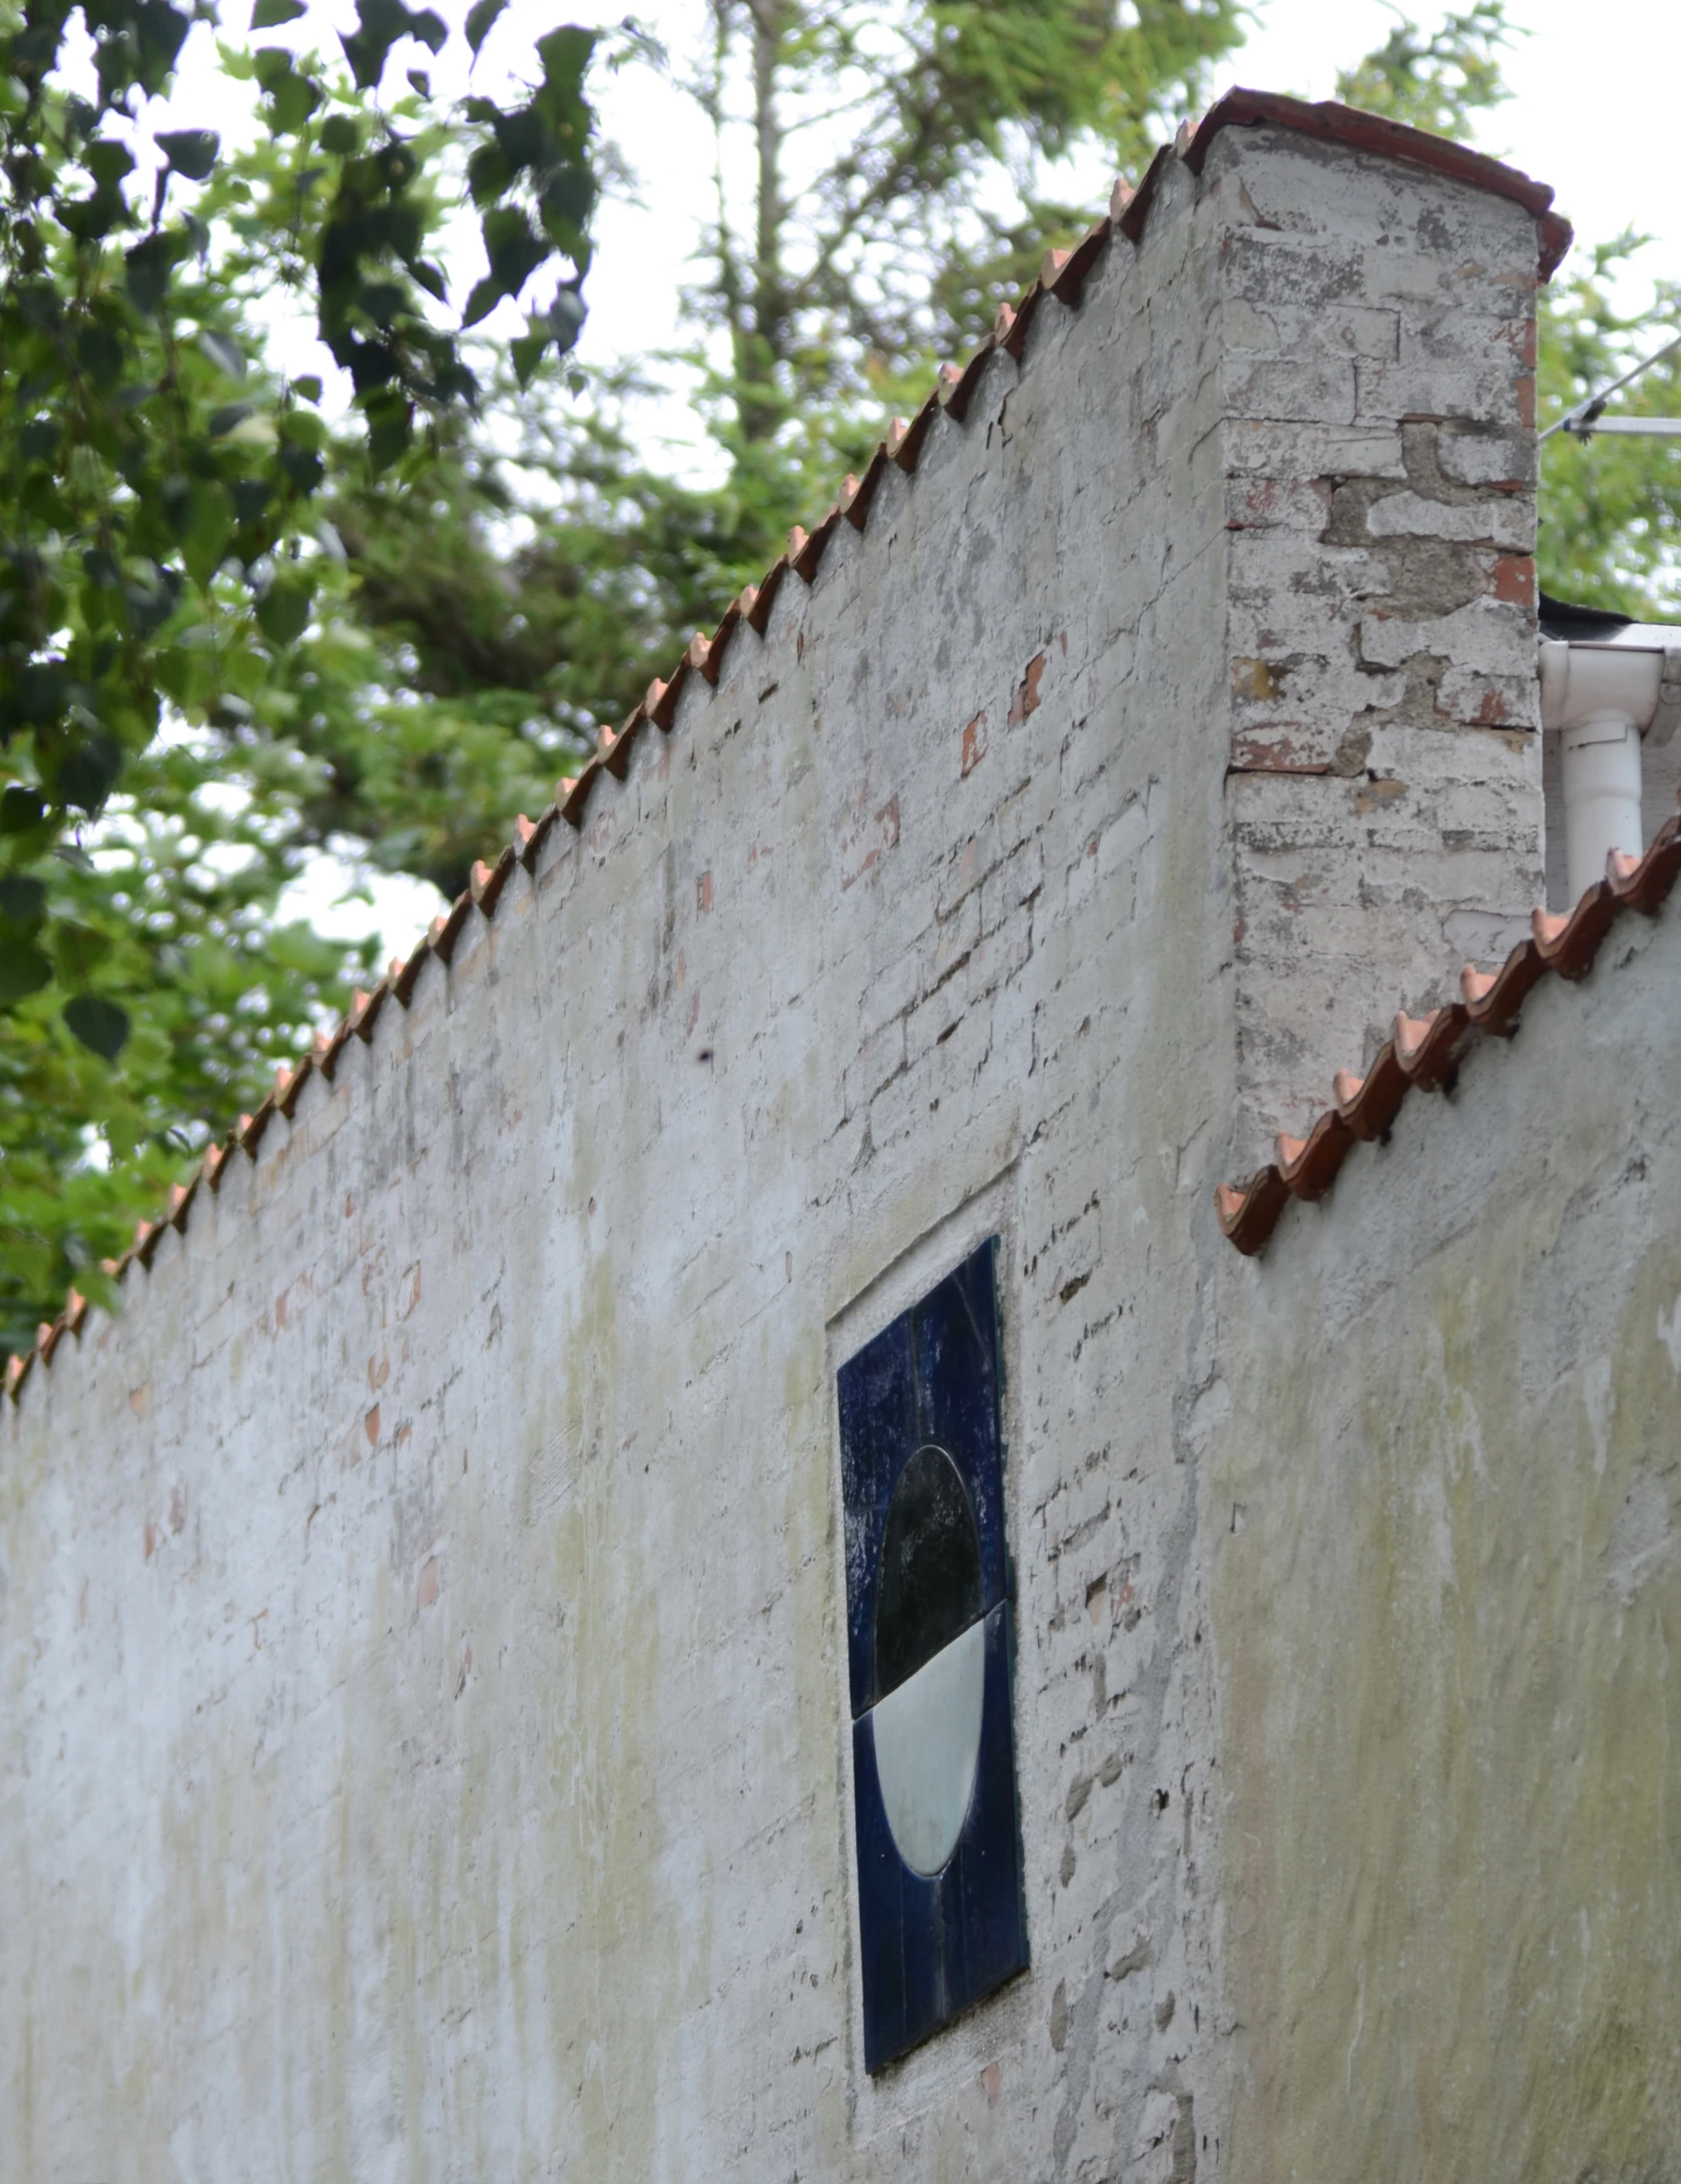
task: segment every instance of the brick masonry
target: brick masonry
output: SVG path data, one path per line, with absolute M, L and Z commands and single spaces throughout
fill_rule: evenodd
M 1168 162 L 1137 241 L 1106 242 L 1077 310 L 1041 304 L 1020 358 L 993 352 L 961 419 L 936 417 L 913 474 L 885 470 L 864 533 L 840 525 L 810 586 L 796 576 L 583 808 L 378 1017 L 131 1273 L 121 1319 L 91 1318 L 0 1423 L 0 2136 L 30 2178 L 919 2176 L 1176 2180 L 1216 2175 L 1281 2080 L 1239 2008 L 1272 2006 L 1238 1884 L 1222 1755 L 1242 1743 L 1223 1631 L 1254 1628 L 1253 1582 L 1221 1561 L 1244 1438 L 1244 1346 L 1283 1355 L 1262 1278 L 1220 1241 L 1210 1193 L 1402 1001 L 1418 1004 L 1534 899 L 1541 857 L 1529 580 L 1534 220 L 1486 190 L 1266 127 L 1217 136 L 1200 175 Z M 1031 1971 L 878 2079 L 860 2067 L 833 1378 L 839 1362 L 994 1230 L 1003 1237 L 1008 1518 L 1018 1574 L 1017 1730 Z

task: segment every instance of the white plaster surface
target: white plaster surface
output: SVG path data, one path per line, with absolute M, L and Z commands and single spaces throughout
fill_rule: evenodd
M 1211 1195 L 1405 1006 L 1450 992 L 1461 952 L 1499 945 L 1538 891 L 1541 839 L 1527 559 L 1534 449 L 1524 423 L 1535 232 L 1515 206 L 1426 174 L 1261 130 L 1229 130 L 1197 179 L 1173 163 L 1140 243 L 1107 246 L 1077 313 L 1047 302 L 1020 363 L 994 357 L 964 422 L 937 419 L 912 477 L 888 470 L 861 536 L 841 522 L 811 588 L 796 579 L 589 807 L 375 1025 L 129 1279 L 122 1319 L 95 1319 L 0 1418 L 0 2149 L 30 2184 L 250 2179 L 1126 2178 L 1474 2173 L 1452 2155 L 1355 2171 L 1331 2134 L 1291 2173 L 1292 2024 L 1320 2028 L 1313 1968 L 1269 1956 L 1269 1906 L 1301 1922 L 1303 1814 L 1260 1806 L 1261 1852 L 1230 1815 L 1257 1752 L 1304 1782 L 1339 1748 L 1315 1646 L 1298 1707 L 1242 1684 L 1242 1663 L 1272 1664 L 1256 1600 L 1323 1581 L 1275 1524 L 1270 1566 L 1231 1577 L 1226 1558 L 1278 1474 L 1321 1477 L 1338 1440 L 1275 1441 L 1250 1411 L 1256 1378 L 1357 1406 L 1336 1349 L 1348 1292 L 1311 1261 L 1317 1239 L 1378 1256 L 1356 1287 L 1371 1318 L 1532 1161 L 1560 1210 L 1515 1244 L 1509 1283 L 1544 1283 L 1573 1201 L 1639 1133 L 1550 1106 L 1504 1048 L 1483 1074 L 1530 1090 L 1405 1118 L 1446 1138 L 1404 1171 L 1363 1151 L 1325 1207 L 1294 1210 L 1268 1262 L 1240 1264 L 1216 1231 Z M 1007 1520 L 1017 1582 L 1016 1737 L 1031 1971 L 877 2079 L 860 2063 L 835 1363 L 994 1230 L 1001 1236 Z M 1651 1494 L 1622 1523 L 1608 1599 L 1668 1567 Z M 1652 991 L 1653 946 L 1621 987 L 1629 1012 L 1571 1066 L 1616 1068 Z M 1371 2113 L 1405 2079 L 1410 2020 L 1400 2003 L 1355 2052 L 1389 2057 Z M 1453 1229 L 1439 1162 L 1480 1179 Z M 1606 1479 L 1617 1477 L 1617 1362 L 1608 1351 Z M 1302 2049 L 1335 2091 L 1346 2058 Z

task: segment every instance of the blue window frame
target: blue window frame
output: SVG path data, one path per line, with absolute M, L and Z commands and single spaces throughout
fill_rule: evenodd
M 1000 1358 L 995 1237 L 840 1367 L 839 1378 L 865 2057 L 874 2072 L 990 1992 L 1027 1963 L 1012 1727 L 1012 1585 L 1005 1538 L 1000 1420 Z

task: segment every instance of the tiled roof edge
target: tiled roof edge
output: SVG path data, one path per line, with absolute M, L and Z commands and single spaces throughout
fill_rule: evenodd
M 836 503 L 811 534 L 797 528 L 766 576 L 731 603 L 711 639 L 697 632 L 665 682 L 657 680 L 617 732 L 601 728 L 598 751 L 577 777 L 560 780 L 553 803 L 533 820 L 520 815 L 515 837 L 493 866 L 475 863 L 471 884 L 371 994 L 358 993 L 348 1014 L 290 1068 L 280 1067 L 276 1091 L 204 1155 L 200 1178 L 175 1190 L 163 1220 L 139 1224 L 134 1245 L 104 1270 L 122 1282 L 136 1260 L 148 1271 L 168 1225 L 183 1233 L 201 1180 L 215 1193 L 236 1149 L 257 1160 L 263 1134 L 277 1109 L 289 1119 L 308 1076 L 318 1070 L 330 1083 L 338 1056 L 352 1032 L 368 1044 L 383 1003 L 392 996 L 405 1011 L 429 955 L 448 965 L 471 909 L 491 919 L 515 860 L 533 872 L 539 850 L 559 819 L 579 830 L 591 793 L 604 773 L 622 782 L 635 740 L 648 724 L 669 732 L 684 685 L 695 674 L 716 685 L 727 647 L 745 622 L 763 638 L 776 593 L 791 571 L 811 587 L 840 517 L 861 532 L 886 462 L 913 473 L 929 428 L 942 412 L 961 423 L 990 357 L 1000 348 L 1020 364 L 1034 318 L 1048 294 L 1072 310 L 1080 304 L 1087 274 L 1114 233 L 1139 244 L 1168 162 L 1177 159 L 1199 176 L 1213 138 L 1222 128 L 1267 123 L 1425 166 L 1521 203 L 1542 222 L 1542 276 L 1551 272 L 1569 242 L 1569 227 L 1547 212 L 1553 192 L 1513 170 L 1448 142 L 1330 102 L 1315 106 L 1280 95 L 1235 89 L 1158 151 L 1137 190 L 1123 179 L 1115 185 L 1108 216 L 1098 220 L 1071 250 L 1047 250 L 1037 278 L 1013 308 L 1001 305 L 993 331 L 962 366 L 947 363 L 913 419 L 895 419 L 860 479 L 847 478 Z M 15 1402 L 37 1361 L 48 1366 L 65 1332 L 80 1336 L 89 1306 L 73 1290 L 58 1320 L 41 1325 L 33 1348 L 8 1359 L 2 1386 Z M 1549 220 L 1562 238 L 1550 259 Z
M 1655 917 L 1681 872 L 1680 815 L 1665 823 L 1642 858 L 1612 851 L 1605 878 L 1586 890 L 1569 915 L 1532 912 L 1530 937 L 1514 948 L 1497 971 L 1483 972 L 1467 964 L 1460 973 L 1461 1000 L 1417 1019 L 1397 1015 L 1394 1032 L 1363 1079 L 1341 1071 L 1334 1082 L 1334 1104 L 1321 1114 L 1303 1140 L 1280 1134 L 1274 1161 L 1242 1188 L 1224 1183 L 1215 1191 L 1219 1227 L 1242 1254 L 1261 1253 L 1293 1197 L 1311 1202 L 1326 1195 L 1355 1144 L 1380 1138 L 1388 1131 L 1409 1090 L 1438 1090 L 1453 1079 L 1462 1050 L 1472 1035 L 1509 1037 L 1530 991 L 1549 973 L 1573 982 L 1586 976 L 1611 926 L 1628 911 Z
M 1514 202 L 1537 220 L 1540 278 L 1548 280 L 1570 247 L 1571 225 L 1553 210 L 1554 191 L 1518 170 L 1447 139 L 1333 101 L 1310 103 L 1286 95 L 1234 88 L 1215 103 L 1198 123 L 1183 125 L 1174 149 L 1187 166 L 1199 176 L 1215 137 L 1225 128 L 1271 124 L 1355 150 L 1425 167 L 1444 177 Z M 1138 194 L 1142 200 L 1152 191 L 1161 159 L 1159 154 Z

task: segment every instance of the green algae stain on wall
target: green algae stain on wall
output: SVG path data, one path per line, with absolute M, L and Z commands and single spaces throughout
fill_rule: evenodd
M 1523 1208 L 1480 1225 L 1338 1338 L 1313 1344 L 1322 1320 L 1295 1300 L 1308 1338 L 1247 1375 L 1215 1490 L 1229 1511 L 1215 1573 L 1216 1636 L 1227 1668 L 1229 1954 L 1244 2054 L 1230 2161 L 1243 2179 L 1643 2177 L 1659 2173 L 1681 2139 L 1681 1747 L 1672 1661 L 1681 1627 L 1681 1252 L 1668 1240 L 1616 1275 L 1617 1302 L 1576 1356 L 1545 1357 L 1526 1322 L 1548 1243 Z

